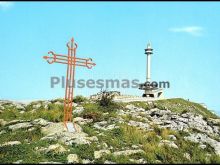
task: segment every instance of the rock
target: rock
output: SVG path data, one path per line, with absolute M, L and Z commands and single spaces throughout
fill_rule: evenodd
M 44 147 L 40 147 L 39 149 L 39 147 L 35 147 L 35 150 L 38 152 L 47 152 L 45 151 L 49 148 Z
M 14 164 L 19 164 L 23 162 L 23 160 L 18 160 L 15 162 L 12 163 Z
M 134 159 L 130 159 L 128 160 L 134 163 L 141 164 L 146 164 L 148 162 L 143 159 L 134 160 L 136 159 Z
M 76 108 L 77 109 L 73 110 L 73 114 L 81 114 L 84 110 L 84 109 L 81 105 L 80 107 L 76 107 Z
M 130 146 L 134 149 L 138 149 L 140 147 L 136 145 L 134 145 Z
M 142 128 L 143 129 L 148 129 L 149 127 L 149 125 L 147 123 L 139 122 L 131 120 L 130 120 L 128 124 L 128 125 Z
M 191 157 L 189 153 L 184 153 L 183 158 L 184 156 L 187 160 L 191 160 Z
M 29 132 L 30 132 L 36 129 L 35 127 L 32 127 L 27 130 Z
M 58 105 L 63 105 L 63 103 L 58 101 L 57 101 L 53 104 Z
M 26 112 L 25 111 L 21 111 L 18 113 L 22 114 Z
M 104 121 L 100 122 L 96 122 L 94 125 L 94 127 L 98 129 L 102 129 L 102 127 L 104 127 L 108 124 L 107 121 Z
M 173 135 L 168 135 L 168 138 L 171 140 L 176 140 L 176 137 Z
M 205 144 L 201 144 L 200 143 L 199 148 L 204 149 L 207 147 Z
M 3 119 L 0 119 L 0 126 L 5 126 L 7 122 Z
M 73 119 L 74 122 L 80 124 L 80 125 L 84 125 L 92 122 L 94 120 L 92 119 L 85 119 L 81 117 L 77 117 Z
M 60 162 L 39 162 L 39 164 L 63 164 Z
M 219 155 L 220 155 L 220 142 L 216 141 L 217 140 L 212 139 L 205 134 L 203 133 L 204 134 L 198 133 L 192 133 L 194 134 L 190 134 L 188 137 L 184 137 L 185 140 L 188 140 L 193 142 L 202 144 L 205 143 L 209 144 L 215 151 L 216 154 Z
M 0 130 L 0 135 L 3 134 L 7 133 L 5 132 L 7 131 L 3 130 L 1 132 Z
M 107 143 L 103 142 L 105 143 L 102 143 L 103 148 L 105 149 L 109 148 L 108 147 Z
M 46 126 L 52 122 L 48 122 L 47 120 L 40 118 L 37 119 L 33 120 L 32 124 L 36 125 L 45 126 Z
M 163 163 L 159 160 L 155 160 L 155 163 L 158 164 Z
M 6 123 L 7 127 L 9 125 L 13 125 L 19 123 L 28 122 L 30 121 L 20 120 L 14 120 L 7 122 L 7 125 Z
M 23 122 L 25 123 L 19 123 L 14 125 L 10 125 L 8 128 L 13 131 L 20 129 L 27 128 L 29 128 L 33 126 L 33 125 L 28 122 Z
M 130 110 L 132 110 L 136 108 L 133 104 L 128 104 L 130 105 L 126 105 L 125 109 L 126 108 Z
M 95 162 L 88 159 L 83 159 L 82 162 L 82 164 L 91 164 Z
M 47 152 L 59 153 L 63 153 L 67 151 L 66 150 L 62 145 L 58 144 L 52 144 L 54 145 L 50 145 L 46 151 Z
M 214 125 L 219 126 L 220 124 L 220 119 L 216 119 L 210 118 L 208 120 L 208 124 L 210 125 Z M 0 109 L 1 109 L 1 108 L 0 107 Z
M 117 164 L 117 163 L 110 161 L 107 160 L 103 163 L 106 164 Z
M 111 153 L 110 150 L 101 150 L 99 151 L 95 151 L 94 154 L 94 158 L 97 159 L 101 158 L 102 156 L 106 154 L 110 154 Z
M 173 141 L 165 140 L 161 140 L 159 144 L 157 145 L 160 147 L 164 145 L 166 145 L 170 147 L 178 149 L 178 147 Z
M 87 137 L 86 139 L 93 142 L 98 142 L 98 138 L 95 136 L 91 136 L 93 137 Z
M 34 105 L 33 104 L 33 109 L 39 109 L 41 106 L 41 104 L 39 103 Z
M 107 126 L 107 121 L 103 121 L 101 122 L 97 122 L 92 126 L 97 129 L 106 131 L 107 130 L 111 130 L 116 128 L 120 128 L 117 126 L 114 125 L 116 124 L 108 125 Z
M 23 104 L 18 103 L 14 103 L 15 107 L 19 110 L 25 110 L 25 108 Z
M 14 145 L 18 145 L 22 143 L 19 141 L 10 141 L 8 142 L 3 143 L 5 144 L 0 145 L 0 147 L 11 145 L 11 146 Z
M 87 134 L 83 132 L 82 133 L 82 129 L 79 125 L 75 124 L 75 126 L 77 129 L 77 131 L 73 133 L 69 132 L 64 129 L 64 127 L 63 123 L 52 123 L 47 126 L 42 128 L 41 129 L 42 133 L 46 135 L 45 137 L 41 138 L 41 140 L 58 140 L 58 142 L 63 143 L 67 145 L 78 144 L 76 145 L 87 144 L 91 144 L 91 141 L 93 141 L 97 140 L 97 137 L 88 137 L 88 134 Z
M 114 156 L 118 156 L 123 155 L 128 156 L 134 154 L 140 153 L 144 153 L 144 151 L 140 149 L 136 150 L 132 150 L 118 151 L 113 153 Z
M 44 109 L 46 109 L 46 111 L 49 107 L 47 103 L 45 106 L 44 104 Z
M 154 117 L 153 116 L 157 117 L 161 117 L 166 115 L 170 115 L 171 113 L 171 111 L 169 110 L 161 110 L 157 108 L 154 108 L 149 111 L 150 115 L 150 116 Z
M 77 107 L 78 105 L 78 104 L 73 102 L 72 105 L 73 103 L 73 107 Z
M 78 155 L 74 154 L 69 154 L 67 158 L 68 163 L 79 163 L 79 160 Z
M 5 110 L 5 106 L 4 108 L 1 104 L 0 106 L 0 110 Z

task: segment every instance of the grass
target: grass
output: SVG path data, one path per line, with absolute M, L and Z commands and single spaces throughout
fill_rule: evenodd
M 200 104 L 188 101 L 181 98 L 176 98 L 172 99 L 167 99 L 154 101 L 150 103 L 141 102 L 137 101 L 131 103 L 137 107 L 144 108 L 142 109 L 148 110 L 153 108 L 157 108 L 161 110 L 165 110 L 169 109 L 170 110 L 173 112 L 180 114 L 190 112 L 198 114 L 200 114 L 205 118 L 203 119 L 210 118 L 219 118 L 218 116 L 214 114 L 206 108 L 201 105 Z
M 204 117 L 209 118 L 218 118 L 218 116 L 212 113 L 212 112 L 205 108 L 201 105 L 200 104 L 188 101 L 185 100 L 181 98 L 176 98 L 174 99 L 158 100 L 154 102 L 154 104 L 157 108 L 162 109 L 168 109 L 172 111 L 173 112 L 179 113 L 179 114 L 183 113 L 190 112 L 203 115 Z
M 154 125 L 152 126 L 153 130 L 141 130 L 136 127 L 130 126 L 126 124 L 118 124 L 119 127 L 112 130 L 103 131 L 104 136 L 98 135 L 97 129 L 93 128 L 93 123 L 101 121 L 109 121 L 111 117 L 116 118 L 118 109 L 125 109 L 126 103 L 112 103 L 107 106 L 102 106 L 98 103 L 91 103 L 80 96 L 75 98 L 75 102 L 76 102 L 84 107 L 84 111 L 78 115 L 87 118 L 92 118 L 94 122 L 82 126 L 83 132 L 87 133 L 90 136 L 97 136 L 99 140 L 100 144 L 105 143 L 110 147 L 112 146 L 111 152 L 120 151 L 129 148 L 133 145 L 137 145 L 141 149 L 146 152 L 142 154 L 136 154 L 128 156 L 115 156 L 112 154 L 106 155 L 94 162 L 97 163 L 102 163 L 106 160 L 118 163 L 133 163 L 128 159 L 138 159 L 143 158 L 149 163 L 156 163 L 159 161 L 162 163 L 220 163 L 220 157 L 215 154 L 213 149 L 208 144 L 206 149 L 200 149 L 198 144 L 187 141 L 185 141 L 183 137 L 188 135 L 188 133 L 181 131 L 178 132 L 167 129 L 162 129 Z M 94 151 L 100 150 L 97 143 L 93 143 L 89 145 L 81 145 L 65 146 L 65 147 L 71 150 L 63 154 L 41 153 L 35 151 L 34 147 L 47 147 L 51 144 L 58 143 L 55 141 L 39 141 L 43 137 L 38 126 L 36 129 L 29 132 L 25 130 L 25 129 L 13 132 L 1 126 L 1 130 L 6 130 L 7 132 L 1 135 L 0 144 L 9 141 L 22 141 L 20 145 L 0 147 L 0 160 L 4 163 L 10 163 L 19 160 L 23 160 L 23 163 L 37 163 L 47 161 L 54 161 L 66 163 L 68 154 L 73 153 L 77 154 L 80 160 L 85 159 L 94 160 Z M 54 122 L 59 122 L 63 120 L 63 105 L 55 105 L 54 103 L 58 101 L 62 102 L 62 98 L 57 100 L 53 100 L 51 104 L 49 104 L 47 109 L 42 105 L 34 111 L 32 111 L 34 105 L 43 102 L 36 102 L 31 104 L 26 107 L 26 112 L 22 114 L 14 107 L 9 105 L 4 105 L 5 109 L 0 115 L 0 119 L 3 119 L 9 121 L 16 119 L 21 120 L 33 120 L 38 118 L 42 118 Z M 148 110 L 152 108 L 167 109 L 171 110 L 172 112 L 181 113 L 191 112 L 200 114 L 204 116 L 204 118 L 218 118 L 218 117 L 199 104 L 190 102 L 183 99 L 169 99 L 165 100 L 159 100 L 152 103 L 134 102 L 134 105 Z M 158 147 L 160 140 L 159 136 L 163 139 L 169 140 L 169 135 L 175 135 L 177 139 L 173 142 L 180 148 L 176 149 L 165 146 Z M 123 118 L 127 121 L 132 120 L 139 121 L 143 121 L 130 115 L 125 115 Z M 186 159 L 183 155 L 188 152 L 191 156 L 191 160 Z M 207 158 L 207 154 L 211 154 L 211 156 Z
M 9 121 L 17 119 L 18 120 L 33 120 L 38 118 L 42 118 L 49 121 L 55 122 L 59 122 L 63 120 L 63 105 L 48 104 L 48 109 L 43 109 L 45 108 L 41 107 L 38 109 L 34 111 L 28 111 L 22 114 L 16 109 L 7 109 L 0 113 L 0 118 L 6 120 L 4 121 Z

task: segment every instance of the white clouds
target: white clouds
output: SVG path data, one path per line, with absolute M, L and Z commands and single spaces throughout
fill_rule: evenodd
M 177 32 L 187 33 L 194 36 L 201 36 L 203 31 L 203 28 L 199 26 L 188 26 L 186 27 L 172 28 L 168 29 L 172 32 L 174 32 L 179 33 Z
M 13 4 L 13 2 L 1 1 L 0 2 L 0 9 L 6 9 L 10 8 Z

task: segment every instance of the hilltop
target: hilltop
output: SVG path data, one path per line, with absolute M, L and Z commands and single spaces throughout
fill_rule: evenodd
M 85 98 L 81 96 L 77 96 L 74 100 L 74 106 L 73 117 L 77 127 L 78 132 L 74 134 L 63 131 L 63 99 L 35 101 L 27 104 L 4 100 L 0 101 L 0 163 L 104 163 L 108 164 L 115 163 L 220 163 L 220 132 L 219 128 L 220 124 L 220 118 L 201 105 L 196 103 L 179 98 L 173 99 L 168 99 L 146 102 L 138 102 L 120 103 L 110 102 L 106 105 L 96 101 Z

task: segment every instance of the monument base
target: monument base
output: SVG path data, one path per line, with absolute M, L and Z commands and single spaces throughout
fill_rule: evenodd
M 145 93 L 141 96 L 144 97 L 158 98 L 162 97 L 163 91 L 161 88 L 153 88 L 149 89 L 145 89 Z
M 144 95 L 143 93 L 142 97 L 157 98 L 161 98 L 163 93 L 163 89 L 156 87 L 155 87 L 150 84 L 146 82 L 147 83 L 139 84 L 139 89 L 144 90 Z

